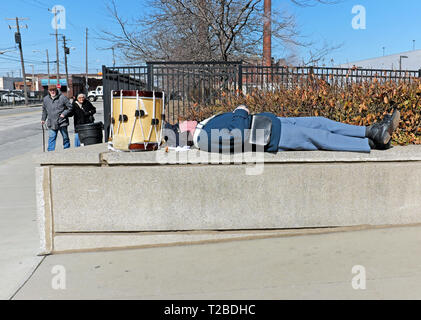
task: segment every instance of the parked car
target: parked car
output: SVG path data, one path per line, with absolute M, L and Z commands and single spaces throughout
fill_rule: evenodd
M 1 96 L 1 100 L 3 103 L 7 103 L 20 102 L 25 101 L 25 98 L 22 96 L 18 94 L 12 93 L 6 93 Z
M 24 91 L 22 90 L 12 90 L 11 93 L 13 93 L 23 97 L 24 95 Z
M 98 98 L 102 98 L 103 96 L 103 86 L 98 86 L 94 91 L 90 91 L 88 92 L 88 96 L 87 98 L 92 102 L 97 101 Z

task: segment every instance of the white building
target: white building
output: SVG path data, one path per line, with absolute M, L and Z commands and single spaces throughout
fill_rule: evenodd
M 350 68 L 354 66 L 365 69 L 381 69 L 396 70 L 400 70 L 400 62 L 401 64 L 402 70 L 411 70 L 413 71 L 421 69 L 421 50 L 414 50 L 416 51 L 411 51 L 380 57 L 364 60 L 351 62 L 337 66 L 341 68 Z

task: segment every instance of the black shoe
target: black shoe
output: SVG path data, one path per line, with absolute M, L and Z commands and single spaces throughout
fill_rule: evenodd
M 390 135 L 392 125 L 391 122 L 386 122 L 382 123 L 375 123 L 372 125 L 366 128 L 366 137 L 372 140 L 377 145 L 385 145 L 389 143 L 391 139 L 391 133 Z
M 387 144 L 383 145 L 377 145 L 376 148 L 378 150 L 387 150 L 392 148 L 391 143 L 392 140 L 390 140 Z
M 381 122 L 376 123 L 368 127 L 366 131 L 366 137 L 372 139 L 376 145 L 376 149 L 385 150 L 391 148 L 391 137 L 399 125 L 400 119 L 400 114 L 399 110 L 395 109 L 391 115 L 386 115 Z
M 370 145 L 371 150 L 387 150 L 392 148 L 391 141 L 393 140 L 391 140 L 386 144 L 378 144 L 374 143 L 374 141 L 369 138 L 368 137 L 369 143 L 369 147 Z
M 374 141 L 369 138 L 368 139 L 369 145 L 371 150 L 387 150 L 393 147 L 391 145 L 391 139 L 388 144 L 382 145 L 384 144 L 379 145 L 374 142 Z
M 392 135 L 394 131 L 398 128 L 400 120 L 400 114 L 399 110 L 395 109 L 394 110 L 392 114 L 393 115 L 385 115 L 384 120 L 383 118 L 382 123 L 389 123 L 390 125 L 391 130 L 390 134 Z
M 389 124 L 390 132 L 389 132 L 392 137 L 394 131 L 398 128 L 400 120 L 400 114 L 399 110 L 395 109 L 394 110 L 392 114 L 392 115 L 387 114 L 380 123 L 385 123 Z M 391 145 L 391 141 L 390 139 L 389 143 L 383 145 L 383 144 L 378 145 L 377 144 L 376 149 L 381 150 L 387 150 L 393 147 Z
M 370 149 L 374 150 L 372 149 L 377 149 L 377 147 L 373 140 L 372 141 L 369 137 L 368 140 L 370 148 Z

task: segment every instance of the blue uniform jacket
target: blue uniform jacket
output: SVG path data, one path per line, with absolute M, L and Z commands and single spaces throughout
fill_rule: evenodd
M 244 146 L 244 141 L 245 137 L 244 130 L 251 128 L 251 116 L 245 110 L 239 109 L 233 113 L 231 112 L 218 115 L 212 119 L 203 127 L 198 139 L 198 144 L 200 149 L 208 152 L 218 150 L 219 152 L 226 153 L 233 152 L 237 149 L 235 143 L 241 143 L 242 147 Z M 269 144 L 265 148 L 265 152 L 277 152 L 279 148 L 279 142 L 281 130 L 281 123 L 275 115 L 271 113 L 260 113 L 259 115 L 269 116 L 272 120 L 272 130 Z M 217 134 L 211 135 L 213 129 Z

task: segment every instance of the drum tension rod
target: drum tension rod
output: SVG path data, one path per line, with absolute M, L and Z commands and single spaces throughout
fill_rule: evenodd
M 135 117 L 141 117 L 145 116 L 145 114 L 144 110 L 136 110 L 135 113 Z
M 127 115 L 119 115 L 119 122 L 127 122 L 128 120 L 128 119 Z

